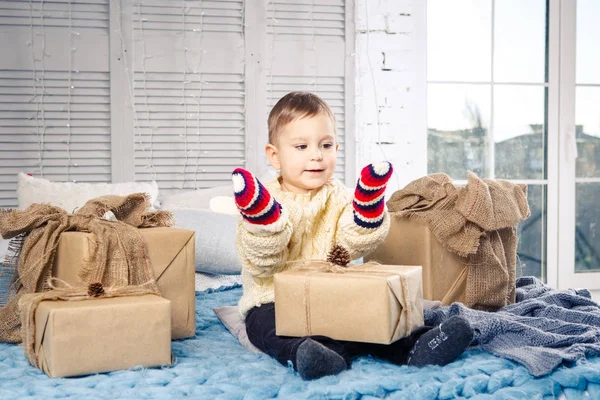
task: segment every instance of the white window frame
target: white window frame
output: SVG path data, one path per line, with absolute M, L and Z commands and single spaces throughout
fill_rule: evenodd
M 583 287 L 595 290 L 600 289 L 600 272 L 575 273 L 576 195 L 576 183 L 600 183 L 600 178 L 576 178 L 576 165 L 577 149 L 575 129 L 576 125 L 576 34 L 577 4 L 576 0 L 561 1 L 560 6 L 560 109 L 559 113 L 560 117 L 559 162 L 559 200 L 560 208 L 558 226 L 558 263 L 559 267 L 558 282 L 558 287 L 562 289 L 577 287 Z
M 576 153 L 575 132 L 575 93 L 576 1 L 549 0 L 548 71 L 548 97 L 547 180 L 511 180 L 517 183 L 537 184 L 547 183 L 546 220 L 546 270 L 543 278 L 550 286 L 562 289 L 577 287 L 586 287 L 594 290 L 600 288 L 599 273 L 575 273 L 575 222 L 576 202 L 575 183 L 584 180 L 575 178 Z M 424 54 L 419 59 L 417 67 L 426 72 L 427 60 L 427 29 L 425 16 L 415 28 L 415 35 Z M 416 124 L 420 129 L 413 132 L 415 139 L 427 136 L 427 118 L 426 114 L 427 100 L 427 78 L 425 72 L 422 82 L 423 101 L 419 103 L 425 110 L 422 120 Z M 418 14 L 427 15 L 427 1 L 416 4 Z M 422 162 L 427 163 L 427 153 L 419 156 Z

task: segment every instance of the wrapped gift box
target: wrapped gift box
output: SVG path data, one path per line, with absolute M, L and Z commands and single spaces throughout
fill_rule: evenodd
M 367 260 L 371 260 L 386 264 L 422 265 L 423 271 L 423 298 L 429 300 L 440 300 L 444 306 L 455 302 L 466 303 L 467 259 L 461 257 L 448 251 L 438 242 L 425 221 L 397 217 L 392 214 L 390 230 L 386 240 L 373 252 L 364 258 Z
M 275 295 L 276 329 L 277 335 L 290 336 L 323 335 L 340 340 L 388 344 L 408 335 L 416 328 L 423 325 L 421 266 L 369 265 L 353 266 L 342 273 L 310 271 L 299 269 L 285 271 L 274 275 Z
M 50 377 L 67 377 L 125 369 L 137 366 L 151 367 L 171 364 L 171 306 L 169 301 L 156 295 L 144 295 L 73 301 L 41 301 L 35 312 L 35 353 L 39 367 Z
M 161 294 L 165 298 L 171 301 L 172 309 L 171 315 L 172 321 L 171 326 L 173 339 L 195 336 L 195 242 L 194 231 L 164 227 L 139 229 L 140 233 L 147 244 L 149 257 L 156 281 Z M 61 235 L 53 268 L 53 276 L 72 284 L 80 284 L 78 277 L 79 268 L 89 258 L 93 240 L 93 234 L 80 232 L 65 232 Z

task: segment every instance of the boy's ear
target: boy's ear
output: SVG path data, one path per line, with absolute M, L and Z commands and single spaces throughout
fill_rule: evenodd
M 277 148 L 273 145 L 269 143 L 270 144 L 267 144 L 265 148 L 265 152 L 269 162 L 274 169 L 279 170 L 280 170 L 280 163 Z

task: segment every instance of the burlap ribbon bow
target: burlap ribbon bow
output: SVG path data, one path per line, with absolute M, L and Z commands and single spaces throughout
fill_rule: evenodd
M 17 343 L 21 340 L 18 304 L 19 298 L 24 294 L 48 291 L 50 288 L 47 283 L 51 275 L 55 256 L 61 234 L 66 231 L 90 232 L 95 235 L 91 257 L 85 265 L 79 267 L 79 278 L 82 283 L 100 282 L 107 287 L 117 287 L 131 285 L 145 285 L 151 290 L 158 292 L 149 262 L 146 244 L 136 228 L 167 226 L 172 225 L 172 215 L 166 211 L 147 212 L 149 205 L 148 196 L 142 192 L 126 196 L 109 195 L 90 200 L 72 215 L 61 208 L 45 204 L 33 204 L 25 210 L 0 210 L 0 235 L 5 238 L 23 237 L 24 239 L 17 249 L 18 257 L 14 257 L 17 276 L 12 289 L 13 295 L 8 304 L 0 309 L 0 341 L 5 342 Z M 118 221 L 109 221 L 102 218 L 110 210 Z
M 527 198 L 527 186 L 506 181 L 481 179 L 469 170 L 467 186 L 457 188 L 446 174 L 434 174 L 415 180 L 393 194 L 387 203 L 387 207 L 394 217 L 402 218 L 421 219 L 427 222 L 429 227 L 436 238 L 445 248 L 461 257 L 466 258 L 468 266 L 466 304 L 470 307 L 486 310 L 495 310 L 515 301 L 515 283 L 516 253 L 518 242 L 516 224 L 527 218 L 530 214 Z

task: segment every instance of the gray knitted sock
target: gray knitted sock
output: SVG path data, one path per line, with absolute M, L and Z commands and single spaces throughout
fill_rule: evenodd
M 346 362 L 342 356 L 313 339 L 308 338 L 298 346 L 296 357 L 296 368 L 301 377 L 305 380 L 317 379 L 324 376 L 337 374 L 347 369 L 348 367 Z
M 420 367 L 427 365 L 446 365 L 458 358 L 466 349 L 471 343 L 473 339 L 473 331 L 467 320 L 459 316 L 455 316 L 450 318 L 435 328 L 422 335 L 417 341 L 411 350 L 407 364 Z

